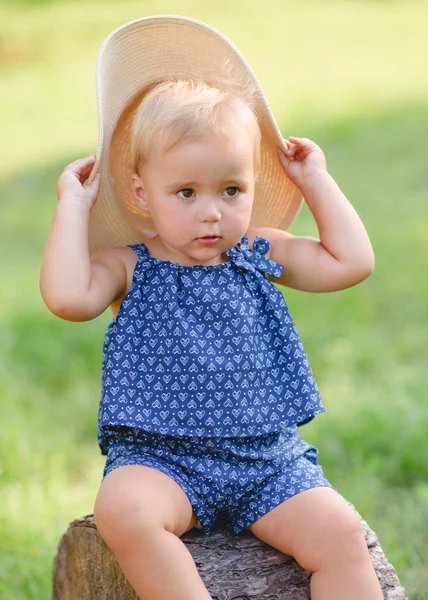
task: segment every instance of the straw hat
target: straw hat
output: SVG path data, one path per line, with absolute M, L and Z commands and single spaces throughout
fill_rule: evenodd
M 284 173 L 276 153 L 276 147 L 284 147 L 284 143 L 259 83 L 245 59 L 226 37 L 208 25 L 186 17 L 163 15 L 138 19 L 119 27 L 106 38 L 100 49 L 96 69 L 96 84 L 99 125 L 99 138 L 96 162 L 88 182 L 100 171 L 101 179 L 97 201 L 91 212 L 89 227 L 89 244 L 91 253 L 105 247 L 120 246 L 145 241 L 144 236 L 150 237 L 157 234 L 150 215 L 137 207 L 133 199 L 130 183 L 132 170 L 129 139 L 132 118 L 142 97 L 142 91 L 153 83 L 169 77 L 197 78 L 240 95 L 248 89 L 256 89 L 256 109 L 262 134 L 261 159 L 259 176 L 256 185 L 251 226 L 286 229 L 295 217 L 302 203 L 301 192 Z

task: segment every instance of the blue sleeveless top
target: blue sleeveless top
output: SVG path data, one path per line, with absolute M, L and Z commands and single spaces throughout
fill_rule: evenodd
M 169 435 L 208 437 L 232 437 L 261 435 L 293 425 L 301 425 L 325 410 L 304 349 L 280 290 L 265 278 L 267 273 L 279 278 L 284 267 L 264 256 L 272 244 L 258 235 L 254 241 L 254 250 L 250 249 L 246 233 L 237 245 L 225 252 L 230 261 L 216 265 L 183 266 L 152 257 L 144 243 L 130 245 L 138 256 L 130 291 L 122 303 L 117 316 L 107 328 L 104 344 L 102 378 L 102 391 L 99 414 L 98 439 L 103 455 L 107 450 L 107 439 L 121 425 Z

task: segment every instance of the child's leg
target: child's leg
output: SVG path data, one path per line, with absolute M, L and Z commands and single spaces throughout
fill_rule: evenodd
M 248 527 L 258 538 L 288 555 L 293 556 L 302 567 L 313 572 L 311 580 L 311 599 L 318 600 L 382 600 L 383 596 L 377 577 L 371 563 L 366 543 L 361 528 L 359 518 L 338 493 L 328 487 L 317 487 L 299 493 L 280 504 Z
M 129 465 L 115 468 L 104 478 L 97 496 L 94 512 L 97 529 L 114 554 L 121 568 L 141 600 L 210 600 L 211 598 L 200 577 L 191 555 L 179 537 L 194 526 L 197 520 L 187 496 L 177 483 L 167 475 L 150 467 L 135 465 Z

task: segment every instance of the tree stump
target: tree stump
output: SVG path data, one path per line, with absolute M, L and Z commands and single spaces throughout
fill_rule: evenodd
M 260 541 L 247 529 L 236 536 L 219 524 L 209 536 L 195 528 L 180 537 L 191 553 L 206 587 L 214 600 L 310 600 L 309 585 L 311 574 L 303 570 L 295 561 Z M 114 556 L 97 531 L 92 514 L 72 522 L 60 543 L 53 567 L 53 600 L 139 600 L 137 596 L 123 574 Z M 383 591 L 384 598 L 390 600 L 407 600 L 408 596 L 401 585 L 394 569 L 385 556 L 375 534 L 360 516 L 371 559 Z

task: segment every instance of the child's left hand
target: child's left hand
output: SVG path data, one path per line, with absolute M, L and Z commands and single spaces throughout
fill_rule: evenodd
M 326 171 L 326 161 L 324 153 L 319 146 L 309 139 L 290 136 L 287 140 L 283 140 L 288 149 L 286 154 L 279 148 L 277 149 L 280 162 L 285 172 L 292 182 L 301 189 L 308 180 L 315 174 L 320 171 Z

